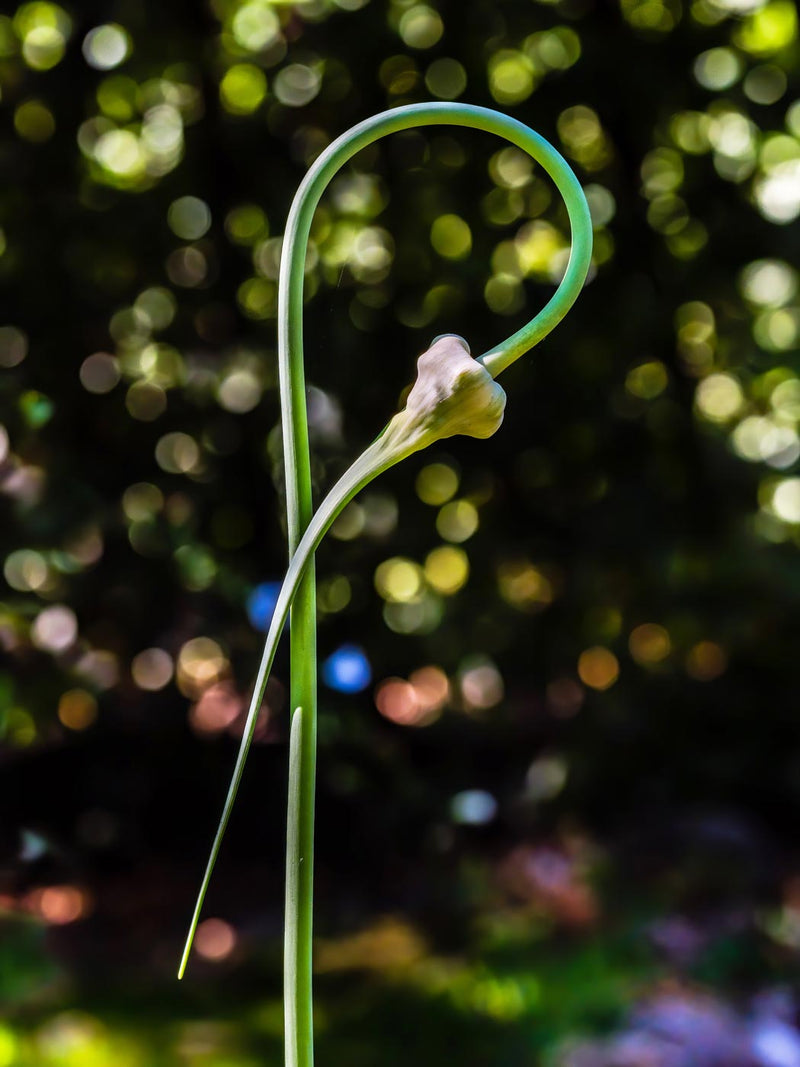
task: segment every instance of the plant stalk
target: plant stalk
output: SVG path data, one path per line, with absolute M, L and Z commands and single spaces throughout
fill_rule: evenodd
M 305 257 L 313 214 L 324 189 L 341 166 L 364 147 L 388 133 L 422 125 L 455 124 L 484 130 L 508 139 L 543 164 L 564 197 L 572 229 L 572 249 L 565 275 L 555 295 L 530 323 L 478 359 L 494 377 L 548 333 L 567 312 L 583 285 L 591 253 L 592 229 L 584 194 L 571 169 L 547 141 L 518 121 L 492 110 L 458 103 L 435 103 L 404 106 L 372 117 L 344 134 L 324 151 L 306 175 L 293 202 L 284 239 L 279 286 L 279 348 L 290 559 L 312 515 L 302 336 L 303 284 Z M 312 980 L 313 835 L 316 745 L 316 679 L 315 580 L 312 559 L 301 582 L 291 613 L 291 705 L 302 719 L 291 732 L 284 965 L 286 1067 L 313 1067 Z
M 313 1067 L 312 968 L 313 851 L 316 748 L 316 596 L 313 553 L 335 513 L 369 480 L 399 458 L 367 468 L 358 461 L 343 478 L 307 532 L 313 513 L 303 353 L 303 286 L 306 251 L 314 212 L 328 183 L 349 158 L 384 135 L 419 126 L 458 125 L 483 130 L 506 139 L 534 158 L 554 181 L 565 202 L 573 237 L 568 265 L 555 294 L 527 325 L 476 359 L 494 378 L 547 334 L 565 316 L 583 286 L 591 258 L 592 230 L 588 207 L 578 180 L 560 154 L 543 138 L 522 123 L 490 109 L 460 103 L 438 102 L 402 106 L 365 120 L 332 143 L 316 160 L 298 189 L 287 220 L 280 270 L 278 305 L 278 354 L 283 432 L 290 567 L 265 645 L 232 777 L 195 906 L 179 970 L 179 978 L 184 972 L 206 893 L 240 783 L 285 614 L 291 603 L 291 722 L 287 828 L 284 979 L 286 1067 Z

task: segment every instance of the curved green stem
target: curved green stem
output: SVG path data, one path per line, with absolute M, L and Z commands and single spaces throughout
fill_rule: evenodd
M 285 985 L 286 1067 L 313 1067 L 313 1038 L 311 979 L 314 802 L 316 749 L 316 648 L 314 551 L 339 510 L 371 479 L 410 452 L 401 447 L 390 454 L 381 451 L 379 437 L 336 485 L 313 518 L 304 371 L 302 314 L 305 257 L 314 212 L 329 181 L 352 156 L 384 135 L 418 126 L 453 124 L 483 130 L 505 138 L 538 161 L 554 181 L 565 202 L 573 235 L 569 263 L 556 293 L 527 325 L 477 358 L 493 378 L 538 342 L 563 318 L 581 291 L 590 262 L 593 228 L 580 184 L 560 154 L 542 137 L 517 120 L 485 108 L 455 103 L 429 103 L 401 107 L 366 120 L 332 143 L 313 164 L 295 196 L 287 223 L 279 278 L 278 348 L 285 462 L 290 563 L 265 644 L 234 771 L 197 900 L 179 971 L 183 975 L 208 884 L 239 786 L 276 647 L 287 612 L 291 606 L 291 705 L 294 709 L 291 728 L 284 979 Z
M 346 505 L 377 475 L 404 457 L 405 453 L 387 457 L 378 452 L 379 437 L 339 479 L 313 516 L 293 554 L 281 587 L 266 638 L 236 762 L 193 915 L 179 970 L 179 979 L 183 976 L 205 896 L 242 777 L 247 756 L 279 641 L 290 609 L 297 618 L 297 598 L 303 582 L 309 572 L 313 555 L 325 534 Z M 303 705 L 297 705 L 292 718 L 290 749 L 290 781 L 294 782 L 299 771 L 303 729 L 294 721 L 303 716 L 308 722 L 309 712 L 303 712 Z M 292 794 L 290 800 L 291 841 L 296 843 L 301 827 L 298 799 Z M 290 869 L 295 882 L 292 888 L 295 893 L 298 866 Z

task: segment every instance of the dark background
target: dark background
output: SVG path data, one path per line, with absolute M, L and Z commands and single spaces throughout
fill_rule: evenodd
M 127 1064 L 248 1066 L 282 1062 L 280 979 L 289 664 L 282 649 L 186 981 L 172 975 L 230 772 L 267 615 L 285 564 L 275 345 L 276 274 L 283 223 L 305 169 L 328 142 L 365 117 L 398 104 L 446 97 L 497 108 L 528 123 L 564 152 L 587 191 L 597 231 L 589 286 L 556 332 L 506 373 L 507 419 L 489 442 L 453 439 L 380 478 L 320 548 L 320 731 L 317 847 L 319 1062 L 660 1067 L 800 1064 L 794 991 L 800 945 L 798 685 L 800 478 L 797 260 L 800 169 L 797 14 L 790 2 L 526 0 L 147 3 L 26 4 L 0 17 L 0 356 L 1 662 L 0 939 L 0 1065 Z M 442 127 L 399 134 L 360 154 L 334 183 L 316 216 L 307 278 L 306 351 L 316 492 L 321 495 L 392 414 L 418 354 L 438 332 L 463 333 L 478 354 L 523 325 L 553 292 L 569 241 L 567 217 L 548 179 L 488 134 Z

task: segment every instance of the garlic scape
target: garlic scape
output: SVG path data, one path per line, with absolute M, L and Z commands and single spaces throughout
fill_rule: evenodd
M 592 256 L 592 220 L 580 183 L 565 160 L 549 142 L 519 120 L 484 107 L 449 100 L 401 105 L 366 119 L 330 143 L 312 163 L 293 200 L 284 235 L 278 287 L 277 331 L 279 380 L 285 456 L 287 526 L 290 562 L 268 633 L 230 786 L 216 832 L 178 974 L 183 975 L 209 881 L 238 789 L 275 652 L 290 607 L 291 684 L 284 941 L 284 1033 L 285 1067 L 314 1067 L 313 969 L 313 890 L 316 753 L 316 605 L 314 552 L 328 528 L 347 503 L 381 472 L 436 441 L 461 433 L 483 439 L 492 435 L 502 422 L 506 395 L 493 379 L 537 344 L 564 318 L 583 287 Z M 314 514 L 313 510 L 303 349 L 303 316 L 306 254 L 315 211 L 330 181 L 358 152 L 387 135 L 414 128 L 456 125 L 499 136 L 530 157 L 552 180 L 563 199 L 571 231 L 570 256 L 555 293 L 527 323 L 473 360 L 464 341 L 455 335 L 437 337 L 418 361 L 418 376 L 402 408 L 337 483 Z

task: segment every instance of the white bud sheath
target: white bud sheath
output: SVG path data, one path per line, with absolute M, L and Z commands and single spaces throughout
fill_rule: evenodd
M 392 418 L 384 434 L 377 440 L 408 455 L 438 440 L 460 434 L 484 439 L 490 437 L 502 423 L 506 399 L 504 391 L 492 378 L 484 366 L 471 357 L 464 341 L 456 335 L 444 335 L 436 340 L 430 348 L 419 357 L 417 364 L 417 378 L 408 396 L 405 408 Z

